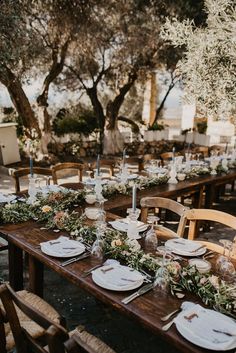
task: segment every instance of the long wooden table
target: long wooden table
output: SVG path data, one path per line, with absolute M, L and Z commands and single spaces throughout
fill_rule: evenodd
M 42 225 L 32 221 L 23 223 L 14 225 L 4 225 L 0 226 L 0 234 L 8 240 L 9 244 L 9 272 L 10 282 L 15 290 L 23 288 L 23 266 L 22 255 L 23 251 L 29 254 L 29 282 L 30 290 L 42 296 L 43 294 L 43 267 L 45 266 L 53 270 L 61 275 L 71 282 L 83 288 L 102 301 L 113 307 L 119 311 L 133 318 L 141 324 L 163 338 L 183 352 L 205 352 L 209 351 L 200 348 L 190 343 L 180 336 L 174 326 L 167 333 L 161 330 L 162 323 L 159 318 L 180 306 L 180 300 L 157 289 L 154 290 L 137 299 L 126 306 L 121 303 L 121 299 L 127 294 L 105 290 L 99 287 L 92 282 L 91 277 L 82 278 L 82 272 L 93 266 L 94 260 L 91 258 L 69 265 L 64 268 L 60 266 L 60 260 L 48 256 L 42 253 L 39 247 L 41 242 L 56 238 L 63 233 L 55 233 L 52 231 L 40 229 Z M 236 170 L 231 170 L 228 174 L 213 176 L 204 176 L 174 184 L 161 185 L 140 191 L 138 194 L 138 203 L 141 197 L 148 196 L 160 196 L 173 198 L 184 195 L 189 191 L 196 190 L 200 197 L 204 188 L 206 192 L 206 206 L 210 207 L 214 196 L 215 186 L 235 180 L 236 174 Z M 131 196 L 117 195 L 107 201 L 105 205 L 106 209 L 123 210 L 131 205 Z M 185 300 L 199 301 L 196 297 L 188 295 Z
M 52 231 L 39 229 L 42 226 L 32 221 L 16 225 L 8 225 L 0 228 L 0 232 L 9 240 L 9 249 L 10 283 L 16 289 L 21 289 L 23 286 L 23 280 L 19 263 L 22 263 L 22 251 L 26 252 L 29 256 L 29 289 L 33 292 L 43 296 L 43 266 L 47 267 L 64 277 L 70 282 L 86 290 L 98 299 L 124 314 L 132 318 L 150 330 L 155 334 L 163 338 L 181 351 L 187 353 L 208 352 L 208 350 L 202 349 L 192 344 L 183 338 L 176 330 L 175 325 L 167 332 L 163 332 L 161 328 L 163 324 L 160 319 L 163 316 L 179 307 L 182 302 L 168 293 L 162 292 L 157 288 L 142 296 L 127 305 L 122 304 L 121 300 L 131 292 L 117 292 L 106 290 L 94 284 L 90 276 L 83 278 L 82 273 L 98 263 L 91 257 L 71 264 L 65 267 L 60 266 L 62 260 L 48 256 L 42 253 L 39 246 L 40 242 L 56 239 L 65 232 L 55 233 Z M 196 296 L 189 294 L 183 299 L 201 303 Z
M 236 169 L 230 169 L 228 173 L 224 173 L 217 175 L 206 175 L 200 176 L 190 179 L 185 180 L 176 184 L 166 184 L 154 186 L 149 188 L 138 191 L 137 196 L 137 202 L 138 206 L 142 197 L 154 196 L 158 196 L 175 199 L 182 196 L 188 195 L 188 193 L 195 193 L 194 208 L 211 208 L 214 200 L 216 196 L 217 187 L 230 183 L 236 179 Z M 118 194 L 110 198 L 105 204 L 105 209 L 110 210 L 114 213 L 118 212 L 127 208 L 131 206 L 131 196 Z M 67 183 L 62 186 L 74 188 L 76 189 L 77 187 L 76 183 Z M 205 198 L 204 203 L 202 198 L 204 190 L 205 194 Z

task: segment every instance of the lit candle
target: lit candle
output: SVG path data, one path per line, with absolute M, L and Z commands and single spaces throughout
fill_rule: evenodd
M 32 179 L 33 177 L 33 158 L 30 154 L 30 175 Z
M 132 191 L 132 207 L 133 211 L 136 211 L 136 195 L 137 189 L 136 185 L 134 185 Z
M 175 147 L 173 147 L 172 152 L 172 159 L 174 162 L 175 156 Z
M 228 147 L 228 143 L 227 141 L 225 148 L 225 152 L 227 155 Z
M 97 173 L 98 177 L 100 174 L 100 156 L 98 153 L 97 157 L 97 161 L 96 165 Z
M 188 143 L 187 152 L 189 155 L 190 147 L 190 143 Z

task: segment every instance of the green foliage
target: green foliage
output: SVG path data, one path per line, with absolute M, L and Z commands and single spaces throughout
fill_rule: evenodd
M 157 131 L 161 131 L 165 129 L 165 125 L 157 122 L 156 121 L 153 125 L 149 125 L 148 130 Z
M 197 131 L 201 134 L 206 134 L 207 126 L 207 121 L 201 121 L 203 122 L 198 122 L 197 125 Z
M 57 136 L 61 136 L 68 133 L 77 133 L 81 134 L 88 135 L 95 131 L 98 127 L 97 121 L 92 111 L 84 108 L 82 109 L 77 107 L 70 112 L 62 108 L 57 115 L 56 119 L 53 122 L 53 130 Z

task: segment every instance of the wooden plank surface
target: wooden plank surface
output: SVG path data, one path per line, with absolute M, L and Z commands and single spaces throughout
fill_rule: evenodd
M 35 273 L 30 272 L 30 285 L 32 290 L 41 295 L 40 282 L 42 286 L 42 274 L 40 274 L 43 265 L 48 267 L 67 279 L 70 282 L 84 289 L 100 300 L 122 313 L 134 319 L 157 335 L 162 337 L 183 352 L 191 352 L 195 353 L 200 352 L 209 352 L 190 343 L 182 337 L 177 331 L 174 325 L 168 332 L 163 332 L 161 328 L 163 324 L 160 319 L 163 316 L 181 306 L 181 301 L 173 296 L 169 293 L 163 292 L 156 288 L 143 296 L 126 305 L 122 304 L 121 300 L 133 291 L 123 292 L 116 292 L 103 289 L 92 282 L 91 276 L 83 278 L 81 274 L 99 262 L 91 257 L 77 262 L 64 267 L 60 266 L 63 259 L 59 259 L 48 256 L 42 253 L 39 247 L 40 242 L 47 240 L 54 240 L 66 232 L 55 233 L 52 231 L 40 229 L 40 225 L 33 222 L 27 222 L 24 224 L 19 224 L 18 227 L 11 225 L 6 226 L 1 230 L 11 244 L 10 249 L 15 247 L 23 250 L 29 254 L 31 265 L 31 272 L 34 268 L 38 268 Z M 196 296 L 188 294 L 184 300 L 189 300 L 201 303 Z M 12 265 L 11 271 L 17 272 L 16 261 Z M 39 262 L 42 265 L 38 267 Z

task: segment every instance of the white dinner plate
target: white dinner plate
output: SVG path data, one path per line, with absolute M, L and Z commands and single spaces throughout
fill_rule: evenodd
M 128 180 L 132 180 L 138 178 L 138 174 L 129 174 L 128 176 Z
M 83 244 L 77 241 L 69 239 L 62 239 L 62 242 L 59 237 L 57 240 L 41 243 L 41 251 L 47 255 L 51 256 L 56 257 L 66 258 L 76 256 L 82 254 L 85 250 L 85 248 Z M 57 244 L 56 241 L 60 241 L 60 243 Z M 75 249 L 69 249 L 70 247 Z M 60 237 L 63 238 L 65 237 Z
M 126 219 L 116 219 L 118 220 L 108 222 L 112 225 L 112 227 L 115 229 L 119 231 L 127 232 L 128 228 L 128 220 Z M 148 227 L 148 225 L 142 222 L 138 221 L 137 225 L 139 233 L 145 231 Z
M 203 255 L 206 251 L 206 247 L 200 248 L 202 243 L 181 238 L 175 238 L 167 241 L 166 240 L 165 246 L 167 249 L 176 254 L 185 256 L 192 257 Z
M 95 283 L 99 286 L 105 289 L 117 291 L 126 291 L 136 289 L 142 285 L 144 279 L 142 274 L 137 271 L 130 268 L 126 266 L 118 265 L 107 265 L 101 267 L 97 269 L 92 272 L 92 278 Z
M 0 203 L 8 203 L 16 199 L 16 195 L 8 195 L 0 194 Z
M 185 310 L 179 314 L 175 320 L 176 327 L 180 334 L 189 341 L 194 344 L 203 348 L 209 349 L 217 351 L 224 351 L 236 348 L 236 324 L 234 320 L 227 316 L 213 310 L 203 308 L 199 305 L 195 305 L 186 310 Z M 225 333 L 216 332 L 213 330 L 227 332 Z M 234 334 L 231 336 L 227 335 L 227 333 Z M 191 317 L 193 318 L 189 320 L 185 318 Z

